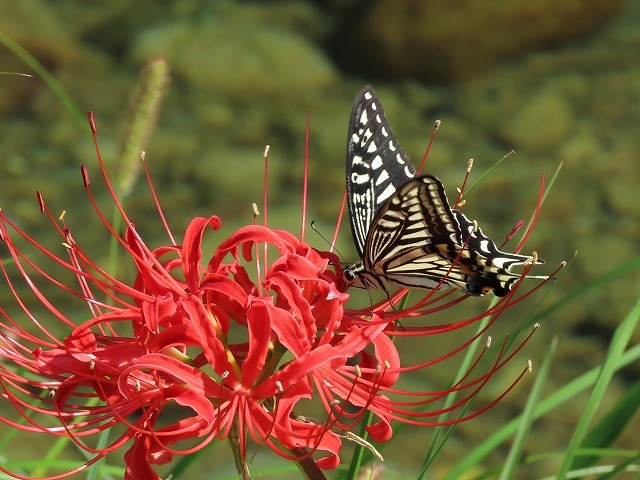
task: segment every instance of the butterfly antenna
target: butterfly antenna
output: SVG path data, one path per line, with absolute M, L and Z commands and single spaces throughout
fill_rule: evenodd
M 343 256 L 335 246 L 332 242 L 331 242 L 316 228 L 315 224 L 315 220 L 312 220 L 311 225 L 310 225 L 313 231 L 321 237 L 329 246 L 333 251 L 334 249 L 343 261 L 344 261 L 344 257 Z

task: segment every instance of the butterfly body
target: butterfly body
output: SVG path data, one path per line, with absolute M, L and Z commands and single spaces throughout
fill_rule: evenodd
M 356 281 L 364 286 L 387 290 L 390 284 L 404 287 L 432 289 L 453 286 L 470 295 L 482 295 L 491 291 L 498 296 L 505 296 L 522 275 L 510 272 L 510 267 L 531 261 L 531 257 L 503 252 L 471 221 L 460 211 L 451 208 L 442 183 L 432 175 L 417 176 L 415 169 L 392 133 L 381 105 L 372 87 L 366 85 L 356 97 L 350 121 L 347 151 L 347 196 L 353 236 L 361 261 L 345 269 L 344 276 L 347 281 Z

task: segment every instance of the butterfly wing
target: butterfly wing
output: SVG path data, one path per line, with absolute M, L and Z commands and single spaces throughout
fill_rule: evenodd
M 462 233 L 459 225 L 449 205 L 442 183 L 434 176 L 423 176 L 411 180 L 398 189 L 388 200 L 375 218 L 368 235 L 363 262 L 363 271 L 374 276 L 377 283 L 381 280 L 408 287 L 433 288 L 443 279 L 452 263 L 450 259 L 455 257 L 456 246 L 461 243 Z
M 433 176 L 416 177 L 416 171 L 393 134 L 379 100 L 373 88 L 367 85 L 356 96 L 351 114 L 348 133 L 346 173 L 348 206 L 352 232 L 356 248 L 362 261 L 343 270 L 347 281 L 359 280 L 366 285 L 385 288 L 386 283 L 391 282 L 401 286 L 433 289 L 439 285 L 451 285 L 471 295 L 482 295 L 490 291 L 499 296 L 505 296 L 522 275 L 510 272 L 510 267 L 528 262 L 530 257 L 502 252 L 475 224 L 459 211 L 450 208 L 442 183 Z
M 450 208 L 442 183 L 434 176 L 423 176 L 411 180 L 397 190 L 386 203 L 374 220 L 367 238 L 361 274 L 367 276 L 369 283 L 383 285 L 389 282 L 405 287 L 433 289 L 440 285 L 451 285 L 470 295 L 482 295 L 492 290 L 496 296 L 504 296 L 520 278 L 520 274 L 510 272 L 510 267 L 528 262 L 530 257 L 500 251 L 492 240 L 485 236 L 480 229 L 461 212 Z
M 408 157 L 401 149 L 392 132 L 374 88 L 367 85 L 357 95 L 354 101 L 349 126 L 347 145 L 346 177 L 348 204 L 352 232 L 356 248 L 361 258 L 364 256 L 367 234 L 376 214 L 388 198 L 395 193 L 397 189 L 415 176 L 416 172 Z
M 511 273 L 511 267 L 519 265 L 523 265 L 533 259 L 529 256 L 500 251 L 493 241 L 485 235 L 477 224 L 471 221 L 460 211 L 454 209 L 454 213 L 463 233 L 463 241 L 467 243 L 454 268 L 453 281 L 457 280 L 464 284 L 464 289 L 457 285 L 456 286 L 467 293 L 474 295 L 481 295 L 489 291 L 493 291 L 494 295 L 501 297 L 507 294 L 522 277 L 520 273 Z M 548 276 L 525 276 L 528 278 L 546 280 Z M 536 263 L 544 263 L 543 259 L 536 259 Z

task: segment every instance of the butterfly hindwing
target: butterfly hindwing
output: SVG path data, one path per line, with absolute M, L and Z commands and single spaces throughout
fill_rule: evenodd
M 460 228 L 449 205 L 441 182 L 433 176 L 424 176 L 410 180 L 397 190 L 380 211 L 372 224 L 366 244 L 366 255 L 363 259 L 363 270 L 383 277 L 375 280 L 391 281 L 400 285 L 413 287 L 434 288 L 447 272 L 442 273 L 441 269 L 451 264 L 450 257 L 454 254 L 454 246 L 459 243 L 461 236 Z

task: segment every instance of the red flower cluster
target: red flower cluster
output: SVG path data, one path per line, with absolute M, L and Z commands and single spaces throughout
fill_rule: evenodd
M 11 404 L 27 423 L 0 415 L 1 422 L 20 430 L 68 437 L 95 457 L 78 468 L 51 478 L 59 478 L 79 471 L 132 440 L 126 456 L 127 479 L 159 479 L 151 465 L 168 463 L 174 456 L 192 453 L 214 440 L 237 435 L 236 455 L 244 461 L 249 440 L 266 445 L 283 457 L 298 461 L 316 457 L 314 465 L 326 470 L 339 466 L 342 441 L 368 411 L 376 418 L 366 429 L 376 443 L 392 437 L 392 421 L 398 420 L 420 425 L 437 425 L 442 409 L 424 409 L 454 391 L 463 394 L 448 412 L 469 402 L 489 379 L 516 353 L 500 354 L 489 371 L 473 376 L 474 367 L 450 389 L 432 392 L 402 391 L 393 388 L 401 373 L 421 369 L 466 349 L 482 332 L 467 340 L 447 355 L 410 366 L 401 366 L 400 356 L 392 340 L 394 335 L 436 335 L 499 314 L 518 300 L 514 291 L 480 316 L 437 326 L 415 326 L 419 319 L 457 303 L 465 297 L 448 300 L 450 293 L 431 292 L 408 308 L 398 310 L 404 290 L 365 310 L 344 308 L 348 298 L 339 267 L 330 253 L 320 253 L 288 232 L 254 224 L 241 228 L 222 242 L 210 258 L 203 258 L 202 239 L 206 231 L 218 231 L 222 225 L 217 216 L 192 219 L 179 246 L 175 242 L 153 249 L 146 245 L 129 219 L 111 185 L 96 144 L 101 169 L 114 202 L 127 226 L 124 237 L 114 230 L 94 200 L 85 168 L 82 173 L 88 195 L 101 221 L 135 265 L 137 276 L 133 285 L 119 280 L 98 266 L 74 240 L 63 220 L 56 220 L 39 194 L 40 206 L 62 238 L 68 259 L 46 250 L 0 210 L 0 237 L 10 256 L 0 262 L 5 284 L 19 307 L 17 312 L 0 305 L 0 399 Z M 36 285 L 43 279 L 84 301 L 88 310 L 85 321 L 78 325 L 49 301 Z M 61 341 L 50 331 L 19 292 L 14 273 L 20 276 L 35 298 L 69 332 Z M 126 429 L 112 444 L 99 449 L 84 440 L 118 424 Z M 32 261 L 19 244 L 26 242 L 54 261 L 55 269 L 49 272 Z M 311 418 L 300 413 L 311 403 L 324 407 L 324 418 Z M 167 421 L 163 414 L 168 407 L 184 412 L 179 421 Z M 57 278 L 56 272 L 72 273 L 78 285 L 72 286 Z M 459 422 L 489 408 L 495 401 L 477 411 L 449 422 Z M 186 449 L 176 450 L 179 441 L 197 439 Z M 406 319 L 402 328 L 394 325 L 401 317 Z M 267 250 L 277 258 L 269 265 Z

